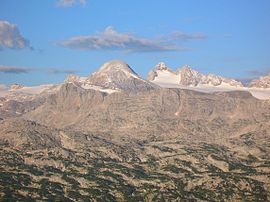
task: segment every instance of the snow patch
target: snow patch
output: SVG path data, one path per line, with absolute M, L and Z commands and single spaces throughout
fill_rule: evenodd
M 37 95 L 43 93 L 51 93 L 55 92 L 60 89 L 60 85 L 48 84 L 45 85 L 35 86 L 30 87 L 22 86 L 19 88 L 12 88 L 1 90 L 0 91 L 0 97 L 13 96 L 20 95 L 19 97 L 23 99 L 27 98 L 28 95 Z
M 219 76 L 211 74 L 205 75 L 197 71 L 192 69 L 189 65 L 185 65 L 181 68 L 177 69 L 175 72 L 173 71 L 163 63 L 158 63 L 160 64 L 156 65 L 154 69 L 149 72 L 148 79 L 151 81 L 163 83 L 175 84 L 179 84 L 187 86 L 197 86 L 201 84 L 206 84 L 212 86 L 220 86 L 222 83 L 237 87 L 238 86 L 243 86 L 242 83 L 237 81 L 233 79 L 226 78 Z
M 30 94 L 34 95 L 39 94 L 45 92 L 53 92 L 57 90 L 59 88 L 55 85 L 51 84 L 46 84 L 48 85 L 44 85 L 29 87 L 24 87 L 17 89 L 12 89 L 8 91 L 10 92 L 14 92 L 19 93 Z
M 180 78 L 179 75 L 176 74 L 170 71 L 166 70 L 156 70 L 157 75 L 154 79 L 153 82 L 162 83 L 174 84 L 178 84 L 180 82 Z
M 99 86 L 96 86 L 88 84 L 83 84 L 81 87 L 84 89 L 88 90 L 89 89 L 95 90 L 97 91 L 104 92 L 110 94 L 118 92 L 120 92 L 120 90 L 118 89 L 108 89 L 108 88 L 106 89 Z
M 270 89 L 254 88 L 243 87 L 237 86 L 231 86 L 227 83 L 221 83 L 221 85 L 217 86 L 212 86 L 208 84 L 200 84 L 197 86 L 186 86 L 178 84 L 172 83 L 161 82 L 153 81 L 153 82 L 161 87 L 166 88 L 176 88 L 183 89 L 192 90 L 205 93 L 223 92 L 238 91 L 245 91 L 249 92 L 256 98 L 262 100 L 269 100 L 270 98 Z

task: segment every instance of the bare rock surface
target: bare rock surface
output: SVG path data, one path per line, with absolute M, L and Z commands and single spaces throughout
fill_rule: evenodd
M 54 91 L 29 95 L 24 99 L 12 99 L 12 97 L 0 97 L 0 200 L 7 201 L 171 201 L 269 201 L 270 197 L 270 104 L 269 100 L 260 100 L 253 97 L 249 92 L 239 91 L 205 93 L 184 89 L 162 88 L 142 79 L 124 62 L 114 61 L 105 64 L 95 73 L 88 77 L 70 76 Z M 157 68 L 172 74 L 163 63 Z

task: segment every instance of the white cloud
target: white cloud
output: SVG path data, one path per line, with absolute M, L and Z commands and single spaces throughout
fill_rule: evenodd
M 175 40 L 200 40 L 206 39 L 208 37 L 205 34 L 201 33 L 196 33 L 192 34 L 181 32 L 176 32 L 172 34 L 172 39 Z
M 77 4 L 79 4 L 83 6 L 86 5 L 87 1 L 88 0 L 58 0 L 57 2 L 57 6 L 62 7 L 69 7 L 73 6 Z
M 76 70 L 72 69 L 68 69 L 58 68 L 48 68 L 47 73 L 52 74 L 72 74 L 76 73 Z
M 79 1 L 81 5 L 86 5 L 87 1 L 88 0 L 81 0 Z
M 29 45 L 29 43 L 21 34 L 17 26 L 6 21 L 0 21 L 0 49 L 6 48 L 15 49 L 31 48 Z
M 31 71 L 31 69 L 23 68 L 19 67 L 5 66 L 0 65 L 0 73 L 12 73 L 14 74 L 27 73 Z
M 75 69 L 69 69 L 56 67 L 52 68 L 39 68 L 41 69 L 36 68 L 32 68 L 16 67 L 12 66 L 0 65 L 0 73 L 16 74 L 29 73 L 34 72 L 32 71 L 44 72 L 50 74 L 73 74 L 77 72 Z
M 128 52 L 151 52 L 174 51 L 184 51 L 189 49 L 179 45 L 180 42 L 185 40 L 200 39 L 205 39 L 205 35 L 199 34 L 176 33 L 160 38 L 150 39 L 138 37 L 133 34 L 129 33 L 123 33 L 116 31 L 111 25 L 102 32 L 97 33 L 96 35 L 80 36 L 73 37 L 58 43 L 58 45 L 69 48 L 73 49 L 86 50 L 122 50 Z

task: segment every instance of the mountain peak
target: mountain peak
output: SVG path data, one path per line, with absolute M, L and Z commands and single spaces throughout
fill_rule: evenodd
M 161 75 L 166 77 L 170 77 L 176 74 L 168 67 L 167 66 L 164 62 L 159 62 L 148 74 L 147 80 L 148 79 L 149 81 L 153 81 Z
M 171 70 L 163 63 L 159 63 L 154 69 L 150 71 L 148 76 L 148 80 L 158 84 L 160 84 L 164 86 L 164 84 L 173 84 L 187 86 L 197 86 L 201 84 L 202 85 L 219 86 L 224 84 L 225 85 L 238 87 L 243 85 L 239 82 L 233 79 L 224 78 L 220 76 L 214 75 L 213 74 L 205 75 L 193 69 L 189 65 L 185 65 L 175 71 L 175 72 Z
M 101 74 L 106 74 L 108 77 L 115 76 L 113 75 L 121 72 L 122 75 L 122 72 L 125 76 L 129 77 L 133 77 L 137 78 L 139 77 L 135 72 L 129 65 L 124 62 L 120 60 L 114 60 L 107 62 L 101 66 L 99 70 L 92 75 Z
M 167 64 L 163 62 L 159 62 L 154 68 L 153 71 L 167 71 L 173 73 L 173 71 L 166 65 Z
M 123 90 L 130 90 L 134 91 L 143 90 L 147 90 L 156 88 L 158 87 L 153 84 L 148 82 L 139 77 L 138 75 L 129 65 L 122 61 L 118 60 L 115 60 L 107 62 L 101 66 L 99 70 L 95 72 L 87 78 L 87 83 L 91 85 L 99 86 L 103 88 L 106 88 L 118 90 L 118 89 Z
M 155 67 L 156 70 L 167 70 L 168 68 L 164 62 L 159 62 L 161 63 L 158 63 Z
M 87 78 L 88 77 L 81 77 L 77 75 L 71 74 L 67 76 L 64 82 L 65 83 L 78 83 L 85 82 Z
M 181 68 L 181 69 L 186 70 L 193 70 L 190 65 L 183 65 Z
M 252 80 L 249 86 L 249 87 L 264 88 L 270 88 L 270 73 L 269 73 L 265 76 L 261 76 L 260 78 Z
M 180 78 L 180 82 L 178 83 L 182 85 L 193 86 L 197 86 L 203 78 L 205 76 L 203 75 L 197 71 L 192 69 L 191 66 L 187 65 L 184 65 L 184 66 L 177 70 L 176 72 L 179 76 Z

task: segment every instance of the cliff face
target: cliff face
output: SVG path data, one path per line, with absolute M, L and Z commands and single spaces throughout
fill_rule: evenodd
M 269 108 L 265 102 L 256 99 L 247 92 L 227 92 L 210 94 L 193 91 L 177 89 L 158 89 L 138 92 L 122 91 L 114 93 L 106 93 L 91 89 L 84 89 L 71 83 L 62 86 L 59 92 L 51 99 L 43 105 L 25 115 L 29 119 L 33 120 L 46 125 L 52 125 L 59 128 L 72 127 L 87 131 L 99 131 L 99 130 L 121 134 L 127 134 L 136 136 L 139 134 L 165 133 L 178 127 L 182 128 L 180 123 L 175 125 L 175 121 L 179 121 L 185 119 L 192 120 L 200 120 L 211 121 L 216 118 L 220 118 L 227 122 L 232 122 L 241 119 L 263 119 L 266 112 L 270 113 Z

